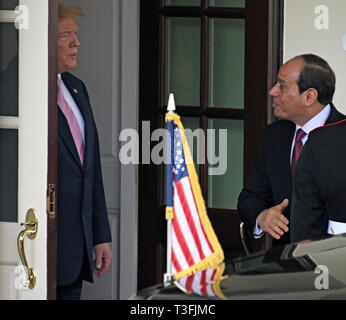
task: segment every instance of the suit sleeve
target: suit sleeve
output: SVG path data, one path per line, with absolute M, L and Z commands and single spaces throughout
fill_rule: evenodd
M 267 173 L 267 166 L 266 149 L 268 133 L 267 129 L 263 135 L 259 153 L 254 166 L 249 176 L 245 186 L 239 196 L 238 201 L 238 210 L 240 218 L 251 231 L 254 229 L 258 215 L 264 210 L 272 206 L 273 204 L 273 197 L 270 182 Z
M 98 137 L 97 131 L 95 126 L 95 150 L 94 169 L 93 208 L 93 233 L 94 245 L 102 243 L 111 242 L 111 235 L 108 217 L 106 206 L 102 175 L 101 168 L 100 159 L 100 155 Z
M 94 157 L 93 180 L 93 210 L 92 217 L 93 241 L 93 245 L 95 245 L 112 241 L 111 234 L 106 205 L 105 197 L 102 174 L 100 159 L 100 151 L 98 135 L 96 125 L 93 118 L 94 136 L 95 136 L 94 143 Z M 90 102 L 88 94 L 85 86 L 83 82 L 84 92 L 89 102 Z
M 293 183 L 293 193 L 291 211 L 291 241 L 295 242 L 309 239 L 314 240 L 321 238 L 325 235 L 326 225 L 325 203 L 321 197 L 317 183 L 318 179 L 318 166 L 317 159 L 314 159 L 314 152 L 312 147 L 313 143 L 313 136 L 306 143 L 295 168 Z

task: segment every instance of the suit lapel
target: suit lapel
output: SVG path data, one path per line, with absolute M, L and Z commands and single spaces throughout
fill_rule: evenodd
M 79 83 L 74 83 L 64 74 L 62 74 L 62 78 L 71 95 L 79 109 L 84 119 L 84 135 L 85 139 L 84 154 L 84 167 L 82 167 L 74 141 L 67 122 L 65 118 L 64 119 L 65 125 L 62 125 L 60 131 L 61 135 L 71 152 L 74 158 L 78 163 L 82 169 L 87 170 L 90 160 L 90 156 L 92 149 L 94 138 L 92 127 L 92 116 L 90 112 L 90 108 L 88 100 L 84 97 L 83 89 Z
M 88 167 L 90 162 L 90 155 L 93 151 L 91 150 L 93 145 L 94 138 L 93 134 L 92 125 L 93 121 L 92 120 L 92 116 L 90 112 L 90 107 L 86 107 L 90 104 L 89 103 L 82 93 L 78 90 L 71 88 L 68 89 L 73 92 L 71 94 L 74 99 L 82 114 L 84 119 L 85 146 L 84 149 L 84 169 L 85 171 Z
M 290 161 L 291 153 L 292 141 L 294 136 L 295 130 L 295 126 L 293 122 L 291 127 L 290 126 L 287 132 L 285 142 L 284 140 L 283 147 L 283 152 L 284 156 L 283 160 L 285 164 L 284 168 L 285 172 L 284 173 L 286 182 L 289 187 L 288 189 L 289 193 L 289 198 L 291 195 L 292 184 L 291 169 Z

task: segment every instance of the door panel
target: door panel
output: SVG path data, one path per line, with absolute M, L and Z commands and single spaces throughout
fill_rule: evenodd
M 275 78 L 278 67 L 281 29 L 279 25 L 282 0 L 249 1 L 243 0 L 203 0 L 199 1 L 161 0 L 141 1 L 140 49 L 139 127 L 142 121 L 150 121 L 151 130 L 164 127 L 164 119 L 168 94 L 173 91 L 177 107 L 177 112 L 183 119 L 185 128 L 189 128 L 191 121 L 205 132 L 211 128 L 227 130 L 227 168 L 221 175 L 210 175 L 210 169 L 215 169 L 207 161 L 199 165 L 199 178 L 209 217 L 227 256 L 233 257 L 245 253 L 241 243 L 239 231 L 239 217 L 236 209 L 237 197 L 256 159 L 261 135 L 271 115 L 271 104 L 268 92 Z M 164 169 L 154 164 L 140 164 L 139 169 L 139 196 L 138 221 L 139 231 L 138 288 L 143 288 L 162 281 L 165 265 L 165 223 L 163 216 L 165 202 L 163 178 Z M 187 99 L 191 93 L 194 99 Z M 221 155 L 216 152 L 214 159 Z
M 48 0 L 22 0 L 18 3 L 23 6 L 17 15 L 13 15 L 14 8 L 12 4 L 17 5 L 16 1 L 8 1 L 6 11 L 0 12 L 1 26 L 15 23 L 17 18 L 18 40 L 18 61 L 15 52 L 7 52 L 11 57 L 11 63 L 1 67 L 1 78 L 5 80 L 0 82 L 3 87 L 9 79 L 6 75 L 10 68 L 18 68 L 18 116 L 9 116 L 5 113 L 0 115 L 0 130 L 4 133 L 12 132 L 11 136 L 18 134 L 18 150 L 12 150 L 12 164 L 5 161 L 0 162 L 1 170 L 5 170 L 5 165 L 14 172 L 14 176 L 5 178 L 1 176 L 1 182 L 4 187 L 13 185 L 14 181 L 5 181 L 17 179 L 18 187 L 17 191 L 18 211 L 16 215 L 13 211 L 9 220 L 5 210 L 13 210 L 13 204 L 2 205 L 0 216 L 0 299 L 46 299 L 47 285 L 46 275 L 47 271 L 46 202 L 47 170 L 48 98 Z M 23 276 L 22 269 L 16 268 L 22 264 L 18 254 L 17 245 L 17 236 L 24 227 L 20 224 L 25 221 L 26 214 L 29 208 L 34 208 L 38 215 L 38 233 L 35 239 L 31 240 L 25 236 L 24 243 L 26 256 L 29 266 L 34 268 L 37 278 L 35 287 L 31 289 L 24 289 L 19 280 Z M 4 142 L 4 138 L 0 149 L 10 148 L 9 136 Z M 1 48 L 6 51 L 8 47 L 2 43 L 4 38 L 0 38 Z M 3 28 L 4 32 L 13 28 Z M 5 107 L 0 110 L 9 110 Z M 6 189 L 0 192 L 5 193 Z

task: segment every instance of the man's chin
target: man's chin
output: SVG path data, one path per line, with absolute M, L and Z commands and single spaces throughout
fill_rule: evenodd
M 73 69 L 77 66 L 77 62 L 72 62 L 74 63 L 70 63 L 68 66 L 68 70 L 72 70 Z
M 277 117 L 278 118 L 282 118 L 282 115 L 279 109 L 277 108 L 279 107 L 274 107 L 274 112 L 273 112 L 276 118 Z
M 274 114 L 276 118 L 282 120 L 280 119 L 286 120 L 290 120 L 288 119 L 287 119 L 285 115 L 282 113 L 278 112 L 274 112 Z

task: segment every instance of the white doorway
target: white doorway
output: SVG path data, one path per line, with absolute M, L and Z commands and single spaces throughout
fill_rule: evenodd
M 23 0 L 17 1 L 7 0 L 0 3 L 0 38 L 1 46 L 0 64 L 2 93 L 0 103 L 0 191 L 1 195 L 0 218 L 0 299 L 47 299 L 47 220 L 46 207 L 48 148 L 48 22 L 49 13 L 48 0 Z M 25 260 L 21 259 L 18 253 L 17 236 L 26 227 L 20 224 L 26 221 L 26 214 L 31 207 L 37 214 L 38 223 L 36 237 L 31 240 L 23 231 L 23 240 Z M 16 267 L 23 265 L 26 260 L 29 267 L 33 269 L 36 279 L 27 287 L 25 278 L 27 271 Z

